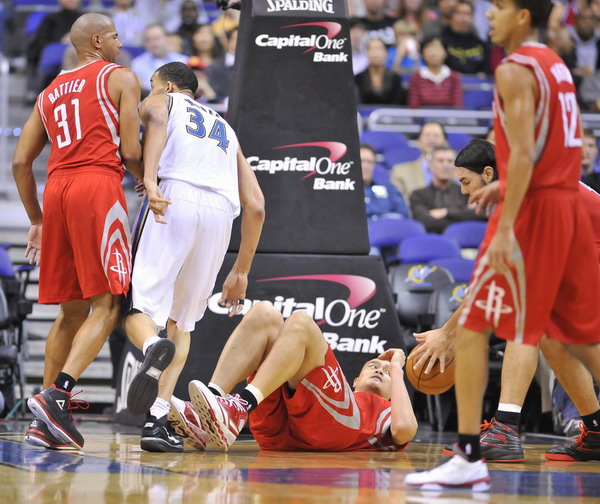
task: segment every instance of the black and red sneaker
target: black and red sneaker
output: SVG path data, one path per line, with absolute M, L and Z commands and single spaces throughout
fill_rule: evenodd
M 58 389 L 52 385 L 28 400 L 28 406 L 35 416 L 46 424 L 49 430 L 55 437 L 63 442 L 72 445 L 73 448 L 80 449 L 84 447 L 84 439 L 75 426 L 72 417 L 71 410 L 79 408 L 84 409 L 88 408 L 89 404 L 84 401 L 78 400 L 73 400 L 73 395 L 66 391 Z
M 513 428 L 506 424 L 499 422 L 494 418 L 490 422 L 484 421 L 481 426 L 480 441 L 480 447 L 481 457 L 490 462 L 494 462 L 511 463 L 524 461 L 524 455 L 519 434 Z M 450 456 L 454 454 L 452 450 L 452 444 L 444 448 L 443 453 Z
M 46 424 L 40 419 L 34 418 L 30 424 L 25 436 L 25 441 L 32 446 L 44 447 L 45 448 L 57 450 L 71 450 L 77 448 L 72 444 L 65 443 L 53 435 Z
M 546 452 L 545 457 L 547 460 L 558 461 L 580 461 L 584 462 L 591 461 L 600 461 L 600 432 L 588 430 L 582 423 L 579 428 L 582 433 L 577 439 L 561 446 L 553 447 Z

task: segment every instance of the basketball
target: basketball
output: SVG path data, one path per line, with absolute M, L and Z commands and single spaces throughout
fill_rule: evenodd
M 454 356 L 450 358 L 446 358 L 446 365 L 445 370 L 442 374 L 440 371 L 439 360 L 435 363 L 429 374 L 425 374 L 424 372 L 430 359 L 426 360 L 423 365 L 417 368 L 413 368 L 418 359 L 414 357 L 417 353 L 416 350 L 424 343 L 421 343 L 413 349 L 407 358 L 405 368 L 407 377 L 412 385 L 420 392 L 433 395 L 445 392 L 451 388 L 455 384 L 454 369 L 454 365 L 455 361 Z

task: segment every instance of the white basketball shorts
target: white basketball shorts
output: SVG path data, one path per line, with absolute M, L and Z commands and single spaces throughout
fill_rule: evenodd
M 229 244 L 234 213 L 228 200 L 219 194 L 196 188 L 183 182 L 170 180 L 159 183 L 163 193 L 171 202 L 163 219 L 167 224 L 156 223 L 151 212 L 147 216 L 140 235 L 133 263 L 132 280 L 132 307 L 150 316 L 158 328 L 164 328 L 169 318 L 175 321 L 179 330 L 189 332 L 193 330 L 196 322 L 202 318 Z

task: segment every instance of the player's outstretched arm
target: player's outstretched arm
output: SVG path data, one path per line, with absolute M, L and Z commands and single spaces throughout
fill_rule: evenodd
M 37 195 L 37 187 L 33 171 L 33 162 L 38 157 L 47 141 L 47 135 L 36 106 L 24 126 L 13 157 L 12 170 L 19 194 L 31 223 L 28 238 L 28 245 L 26 251 L 26 256 L 31 264 L 39 265 L 41 248 L 42 212 Z
M 389 369 L 392 385 L 391 398 L 392 409 L 390 430 L 393 439 L 396 444 L 401 445 L 407 443 L 413 439 L 418 429 L 418 425 L 404 380 L 404 373 L 403 369 L 406 358 L 404 352 L 400 349 L 388 349 L 378 357 L 378 359 L 391 361 Z
M 137 78 L 130 70 L 122 68 L 114 70 L 109 76 L 109 91 L 112 97 L 119 97 L 115 100 L 119 107 L 119 118 L 120 152 L 123 162 L 128 171 L 136 178 L 140 180 L 143 178 L 142 151 L 139 136 L 140 119 L 138 113 L 138 109 L 141 93 Z
M 231 309 L 229 315 L 230 317 L 240 312 L 242 307 L 238 301 L 245 299 L 248 279 L 247 279 L 260 237 L 265 216 L 265 207 L 264 196 L 252 169 L 246 160 L 240 148 L 237 155 L 238 167 L 238 180 L 240 200 L 242 209 L 241 234 L 240 248 L 235 262 L 223 285 L 222 294 L 219 303 Z
M 143 157 L 144 161 L 143 184 L 148 196 L 149 206 L 154 215 L 155 221 L 162 224 L 167 224 L 162 218 L 165 214 L 170 201 L 164 197 L 158 185 L 158 169 L 161 156 L 167 140 L 168 106 L 168 95 L 162 94 L 148 97 L 143 103 L 140 109 L 140 115 L 144 129 L 143 138 Z
M 510 154 L 507 167 L 506 189 L 504 197 L 503 207 L 500 214 L 497 231 L 487 250 L 490 268 L 503 273 L 512 265 L 512 255 L 515 245 L 514 224 L 532 176 L 535 158 L 535 112 L 537 91 L 537 84 L 531 70 L 523 66 L 512 63 L 506 63 L 499 66 L 496 72 L 496 88 L 503 102 L 506 121 L 505 129 L 510 149 Z

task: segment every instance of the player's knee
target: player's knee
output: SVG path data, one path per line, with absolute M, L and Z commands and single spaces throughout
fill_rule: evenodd
M 264 302 L 260 302 L 253 306 L 245 317 L 246 321 L 258 321 L 262 325 L 272 325 L 279 326 L 284 323 L 281 313 L 269 303 Z
M 284 322 L 285 334 L 293 334 L 295 338 L 304 338 L 308 343 L 315 334 L 320 334 L 320 330 L 319 330 L 311 316 L 304 312 L 295 312 Z

